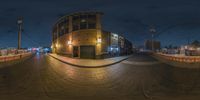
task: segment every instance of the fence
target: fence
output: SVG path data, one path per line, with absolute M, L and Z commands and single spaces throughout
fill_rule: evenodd
M 182 56 L 170 55 L 158 53 L 154 55 L 159 56 L 167 60 L 169 60 L 179 62 L 192 63 L 200 63 L 200 56 Z
M 33 53 L 27 52 L 29 53 L 24 53 L 15 55 L 1 56 L 0 57 L 0 62 L 4 62 L 11 61 L 23 58 L 31 55 Z

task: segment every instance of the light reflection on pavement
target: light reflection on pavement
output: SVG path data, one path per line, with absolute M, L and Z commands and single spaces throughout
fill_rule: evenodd
M 171 99 L 175 98 L 181 100 L 189 98 L 195 99 L 199 96 L 194 94 L 199 94 L 199 86 L 197 85 L 199 82 L 199 71 L 180 69 L 175 68 L 162 63 L 157 63 L 146 65 L 135 65 L 127 63 L 122 62 L 111 66 L 100 68 L 81 68 L 68 65 L 46 55 L 41 54 L 37 54 L 36 56 L 20 64 L 0 69 L 0 100 L 15 100 L 16 97 L 20 100 L 85 100 L 120 100 L 147 99 L 151 98 L 160 100 L 161 99 Z M 125 61 L 130 62 L 144 62 L 144 63 L 153 61 L 156 62 L 153 58 L 145 55 L 136 55 Z M 181 76 L 183 74 L 184 78 Z

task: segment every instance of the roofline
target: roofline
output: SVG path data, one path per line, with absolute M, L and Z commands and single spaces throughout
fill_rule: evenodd
M 84 14 L 88 14 L 92 13 L 104 15 L 104 13 L 99 11 L 78 11 L 80 12 L 75 12 L 67 14 L 57 19 L 57 20 L 54 24 L 53 26 L 54 28 L 56 24 L 63 19 L 70 16 Z

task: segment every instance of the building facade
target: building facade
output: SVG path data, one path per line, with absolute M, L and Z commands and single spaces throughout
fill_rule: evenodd
M 53 27 L 52 36 L 53 36 L 52 40 L 52 51 L 55 53 L 68 56 L 71 57 L 84 58 L 88 58 L 92 59 L 97 58 L 102 58 L 105 56 L 110 56 L 109 52 L 114 50 L 116 48 L 118 48 L 118 35 L 113 35 L 113 33 L 105 31 L 103 31 L 102 27 L 101 20 L 103 13 L 99 12 L 77 12 L 79 13 L 74 13 L 63 17 L 58 20 Z M 109 50 L 112 49 L 113 48 L 113 50 Z M 116 37 L 111 37 L 114 36 Z

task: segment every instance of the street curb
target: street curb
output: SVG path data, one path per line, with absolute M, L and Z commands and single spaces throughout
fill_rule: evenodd
M 49 54 L 47 55 L 55 59 L 57 59 L 57 60 L 62 62 L 66 64 L 67 64 L 78 67 L 83 68 L 98 68 L 107 67 L 121 62 L 131 57 L 131 55 L 123 59 L 113 63 L 109 64 L 102 65 L 96 66 L 89 66 L 79 65 L 71 63 L 61 60 L 60 59 Z

